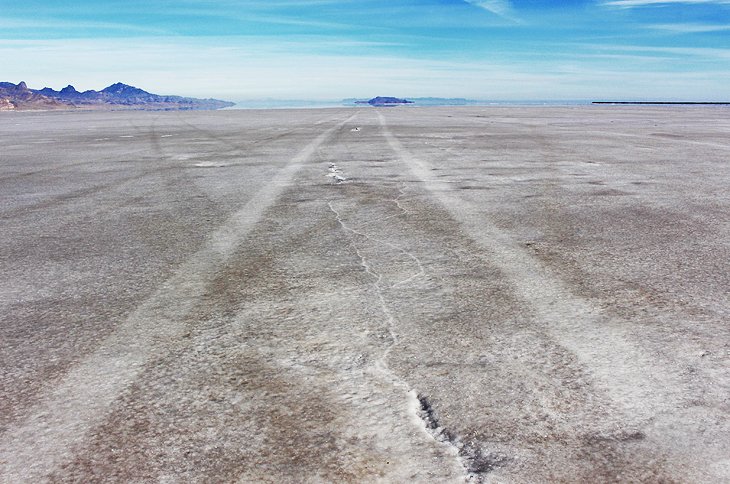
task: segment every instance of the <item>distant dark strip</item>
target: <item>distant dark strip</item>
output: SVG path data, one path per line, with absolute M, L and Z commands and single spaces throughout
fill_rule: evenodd
M 615 101 L 595 101 L 591 104 L 601 104 L 624 105 L 730 105 L 730 102 L 637 102 Z

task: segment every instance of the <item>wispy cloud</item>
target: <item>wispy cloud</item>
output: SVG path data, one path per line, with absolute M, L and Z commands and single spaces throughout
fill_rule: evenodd
M 681 47 L 657 47 L 635 46 L 631 47 L 627 46 L 617 47 L 617 50 L 622 48 L 626 51 L 643 52 L 665 54 L 688 57 L 696 59 L 719 60 L 730 60 L 730 49 L 725 48 Z
M 730 48 L 688 47 L 653 46 L 641 45 L 601 44 L 594 44 L 587 43 L 583 44 L 573 44 L 573 49 L 580 48 L 591 52 L 608 53 L 630 53 L 635 55 L 664 56 L 668 59 L 676 59 L 680 58 L 691 62 L 706 61 L 714 62 L 730 60 Z
M 284 99 L 332 99 L 370 96 L 385 92 L 401 93 L 405 96 L 460 96 L 497 99 L 569 97 L 569 88 L 562 74 L 534 72 L 533 65 L 516 65 L 510 62 L 468 62 L 431 60 L 375 54 L 357 57 L 340 53 L 317 52 L 312 46 L 315 42 L 293 42 L 284 46 L 274 39 L 252 38 L 191 39 L 187 38 L 135 38 L 123 43 L 96 39 L 29 41 L 0 41 L 0 55 L 13 69 L 4 70 L 5 77 L 17 81 L 23 80 L 32 86 L 50 85 L 58 88 L 72 82 L 79 89 L 98 89 L 117 81 L 123 81 L 162 94 L 177 94 L 201 97 L 215 96 L 232 100 L 270 97 Z M 519 94 L 515 93 L 514 85 L 520 86 Z M 565 86 L 558 89 L 545 86 Z
M 676 33 L 701 33 L 721 31 L 725 31 L 730 30 L 730 25 L 714 24 L 705 24 L 683 23 L 677 23 L 675 24 L 658 24 L 648 25 L 648 28 L 656 30 L 666 31 Z
M 515 20 L 514 14 L 510 0 L 464 0 L 468 3 L 486 10 L 501 17 L 511 20 Z
M 57 30 L 66 32 L 84 29 L 102 31 L 116 31 L 132 33 L 157 34 L 164 34 L 169 32 L 160 28 L 129 24 L 111 22 L 95 21 L 83 21 L 59 19 L 44 19 L 0 18 L 0 30 L 26 30 L 37 29 L 46 31 L 51 30 Z
M 730 0 L 614 0 L 605 2 L 604 5 L 625 8 L 640 7 L 644 6 L 676 4 L 707 4 L 730 5 Z
M 350 97 L 393 92 L 408 96 L 428 95 L 524 99 L 550 99 L 603 96 L 694 97 L 730 98 L 730 77 L 725 66 L 730 65 L 730 46 L 723 35 L 730 31 L 729 0 L 380 0 L 137 0 L 107 2 L 76 0 L 76 9 L 65 8 L 56 0 L 33 0 L 26 2 L 4 2 L 0 15 L 0 58 L 5 79 L 58 87 L 73 81 L 79 89 L 97 88 L 121 80 L 158 92 L 237 99 L 261 97 L 296 98 Z

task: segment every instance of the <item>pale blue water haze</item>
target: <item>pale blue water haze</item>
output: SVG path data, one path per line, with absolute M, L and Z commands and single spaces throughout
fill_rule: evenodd
M 358 0 L 240 0 L 74 1 L 29 0 L 22 2 L 0 1 L 0 55 L 3 59 L 2 80 L 60 88 L 71 82 L 78 89 L 99 89 L 119 80 L 156 93 L 231 99 L 295 99 L 326 100 L 383 95 L 403 97 L 455 97 L 496 100 L 645 100 L 730 101 L 730 0 Z

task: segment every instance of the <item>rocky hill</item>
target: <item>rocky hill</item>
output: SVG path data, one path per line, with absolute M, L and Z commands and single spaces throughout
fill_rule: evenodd
M 90 90 L 80 92 L 70 85 L 58 91 L 46 87 L 39 90 L 29 89 L 23 81 L 16 85 L 8 82 L 0 82 L 0 110 L 88 109 L 132 109 L 155 110 L 205 110 L 218 109 L 235 105 L 234 103 L 213 99 L 201 99 L 176 96 L 164 96 L 150 93 L 138 88 L 121 83 L 114 84 L 100 91 Z
M 7 82 L 0 82 L 0 111 L 21 110 L 36 110 L 59 109 L 65 109 L 69 107 L 65 104 L 55 99 L 50 98 L 35 91 L 28 89 L 25 83 L 21 82 L 17 85 Z

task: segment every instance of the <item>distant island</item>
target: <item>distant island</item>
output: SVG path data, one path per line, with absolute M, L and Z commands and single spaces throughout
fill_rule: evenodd
M 354 104 L 368 104 L 372 106 L 392 106 L 402 104 L 413 104 L 413 102 L 405 99 L 401 99 L 393 97 L 388 97 L 378 96 L 367 101 L 363 100 L 356 100 Z
M 100 91 L 90 90 L 80 92 L 70 85 L 58 91 L 45 87 L 39 90 L 28 88 L 25 82 L 21 82 L 17 85 L 9 82 L 0 82 L 0 111 L 91 109 L 101 110 L 106 109 L 167 110 L 213 110 L 233 106 L 235 103 L 214 99 L 201 99 L 177 96 L 166 96 L 153 94 L 132 86 L 121 83 L 116 83 Z
M 419 106 L 460 106 L 481 105 L 490 104 L 490 102 L 461 98 L 422 97 L 418 98 L 401 99 L 393 97 L 383 97 L 379 96 L 369 100 L 365 100 L 356 98 L 351 98 L 343 99 L 342 102 L 345 105 L 360 104 L 367 104 L 375 106 L 393 106 L 401 104 L 413 104 Z

